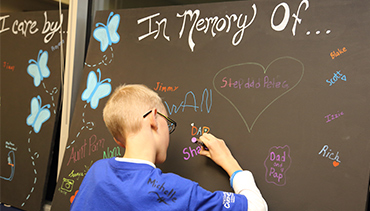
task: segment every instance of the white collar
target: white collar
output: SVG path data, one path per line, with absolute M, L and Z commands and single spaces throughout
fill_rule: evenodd
M 115 160 L 121 162 L 128 162 L 142 164 L 147 164 L 155 168 L 156 168 L 155 164 L 149 161 L 138 159 L 130 158 L 116 157 Z

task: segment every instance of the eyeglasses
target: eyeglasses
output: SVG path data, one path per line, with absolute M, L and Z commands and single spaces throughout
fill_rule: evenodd
M 169 134 L 173 133 L 174 132 L 177 125 L 177 123 L 175 121 L 161 113 L 157 111 L 158 114 L 166 119 L 167 121 L 168 126 L 169 130 Z M 143 115 L 143 118 L 147 117 L 152 111 L 151 109 L 150 111 Z

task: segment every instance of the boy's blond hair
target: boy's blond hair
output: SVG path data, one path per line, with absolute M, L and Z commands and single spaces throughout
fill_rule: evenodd
M 141 128 L 143 115 L 151 109 L 156 108 L 163 111 L 165 109 L 161 99 L 158 94 L 144 85 L 134 84 L 136 85 L 122 85 L 116 88 L 112 95 L 110 97 L 104 108 L 103 113 L 104 122 L 114 138 L 124 143 L 129 133 L 134 133 L 138 132 Z

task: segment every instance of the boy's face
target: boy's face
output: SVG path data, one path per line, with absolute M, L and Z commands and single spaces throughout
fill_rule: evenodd
M 158 116 L 158 133 L 159 133 L 161 138 L 159 142 L 158 143 L 157 150 L 157 154 L 156 163 L 163 163 L 166 159 L 167 155 L 167 151 L 169 144 L 169 132 L 167 120 L 163 117 L 159 115 Z M 167 117 L 167 112 L 165 111 L 163 112 L 159 111 L 162 113 L 166 115 Z

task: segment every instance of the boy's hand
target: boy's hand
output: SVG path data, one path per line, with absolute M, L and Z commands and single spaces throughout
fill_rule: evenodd
M 204 133 L 199 139 L 206 145 L 209 150 L 208 151 L 203 148 L 203 146 L 200 152 L 201 155 L 206 156 L 210 158 L 217 164 L 223 168 L 229 175 L 230 176 L 237 170 L 242 170 L 242 169 L 231 153 L 229 149 L 223 140 L 217 138 L 211 134 Z

